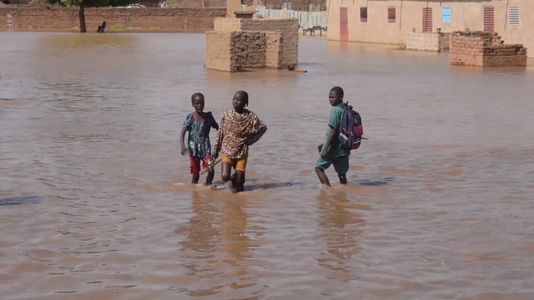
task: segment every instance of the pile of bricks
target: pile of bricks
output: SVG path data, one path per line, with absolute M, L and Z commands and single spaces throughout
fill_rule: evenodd
M 520 44 L 505 44 L 498 33 L 484 32 L 463 32 L 460 31 L 452 33 L 450 41 L 450 61 L 451 65 L 461 65 L 470 66 L 489 67 L 526 66 L 527 62 L 527 49 Z

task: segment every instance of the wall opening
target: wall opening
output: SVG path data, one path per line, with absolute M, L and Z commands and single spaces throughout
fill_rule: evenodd
M 368 18 L 367 7 L 360 7 L 360 22 L 362 23 L 366 23 Z
M 422 14 L 423 12 L 422 20 L 422 24 L 423 32 L 432 32 L 433 30 L 432 12 L 432 8 L 430 8 L 426 7 L 428 8 L 423 8 Z
M 495 28 L 494 11 L 494 7 L 484 7 L 483 10 L 483 24 L 483 31 L 488 32 L 494 32 Z
M 396 23 L 396 7 L 388 7 L 388 23 Z
M 341 7 L 340 10 L 340 41 L 344 42 L 348 42 L 348 12 L 346 7 Z

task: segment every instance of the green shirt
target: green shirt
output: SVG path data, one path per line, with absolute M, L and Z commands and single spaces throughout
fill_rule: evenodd
M 332 109 L 330 113 L 329 122 L 326 130 L 326 134 L 325 141 L 323 145 L 321 145 L 320 149 L 322 152 L 322 148 L 326 143 L 331 129 L 336 129 L 336 135 L 333 140 L 328 150 L 327 151 L 327 155 L 326 159 L 330 158 L 331 159 L 337 157 L 350 155 L 350 150 L 340 149 L 338 139 L 339 129 L 341 126 L 344 110 L 343 108 L 335 106 Z

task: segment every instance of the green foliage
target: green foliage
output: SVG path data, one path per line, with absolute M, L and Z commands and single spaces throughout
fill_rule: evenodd
M 110 26 L 109 29 L 112 30 L 124 30 L 126 29 L 125 25 L 121 24 L 114 24 Z

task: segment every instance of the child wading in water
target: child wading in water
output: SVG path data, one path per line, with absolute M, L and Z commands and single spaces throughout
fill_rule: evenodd
M 233 102 L 234 109 L 224 111 L 222 116 L 221 125 L 211 158 L 216 159 L 221 151 L 222 171 L 222 179 L 225 183 L 231 180 L 235 187 L 237 193 L 244 190 L 245 176 L 249 147 L 255 143 L 263 136 L 267 129 L 266 125 L 258 118 L 256 114 L 244 108 L 248 105 L 248 93 L 244 91 L 239 91 L 234 95 Z M 235 177 L 230 175 L 232 167 L 236 169 Z
M 349 169 L 349 160 L 350 150 L 342 149 L 340 148 L 338 139 L 339 133 L 339 129 L 341 125 L 344 112 L 344 109 L 338 105 L 343 104 L 344 90 L 340 87 L 335 87 L 330 90 L 329 97 L 329 101 L 332 107 L 330 114 L 329 121 L 326 132 L 325 143 L 320 146 L 320 155 L 317 161 L 315 170 L 321 183 L 328 186 L 330 185 L 329 180 L 325 173 L 326 169 L 333 165 L 338 175 L 341 184 L 347 184 L 346 174 Z
M 211 112 L 204 112 L 205 100 L 203 94 L 199 93 L 194 93 L 191 98 L 192 105 L 196 111 L 188 115 L 183 125 L 180 142 L 181 144 L 181 154 L 184 155 L 189 151 L 190 159 L 190 168 L 192 176 L 192 184 L 198 184 L 200 176 L 201 164 L 204 169 L 207 169 L 210 158 L 211 147 L 209 137 L 210 129 L 213 128 L 219 131 L 219 126 L 215 120 Z M 209 168 L 206 180 L 206 185 L 211 185 L 214 177 L 214 170 Z M 189 132 L 187 148 L 184 144 L 185 132 Z

